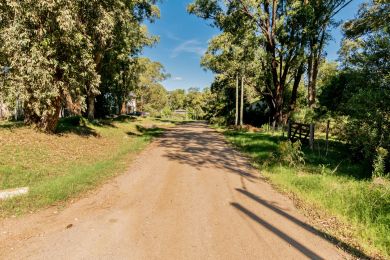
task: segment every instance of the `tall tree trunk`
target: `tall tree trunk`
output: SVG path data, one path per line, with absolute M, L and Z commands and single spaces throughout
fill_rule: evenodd
M 298 94 L 298 90 L 304 71 L 304 62 L 302 62 L 299 66 L 294 76 L 294 80 L 293 85 L 291 98 L 289 107 L 288 116 L 289 117 L 292 111 L 293 112 L 295 110 L 296 102 Z
M 30 101 L 26 101 L 24 105 L 24 121 L 26 125 L 33 125 L 37 127 L 39 129 L 49 133 L 53 133 L 56 130 L 57 124 L 59 120 L 61 109 L 61 96 L 56 96 L 58 97 L 53 98 L 51 105 L 52 111 L 43 116 L 36 113 L 36 111 L 29 106 Z
M 87 116 L 89 120 L 94 120 L 95 118 L 95 99 L 97 94 L 90 88 L 87 91 L 87 112 L 88 110 Z M 99 51 L 95 54 L 95 59 L 94 59 L 96 66 L 96 71 L 100 76 L 101 72 L 102 62 L 103 56 L 103 52 Z
M 317 77 L 318 73 L 319 61 L 318 59 L 314 59 L 312 69 L 311 76 L 311 80 L 309 81 L 308 90 L 308 104 L 309 108 L 313 108 L 315 106 L 316 100 L 316 85 Z
M 25 124 L 30 125 L 34 125 L 39 129 L 49 133 L 53 133 L 56 129 L 59 120 L 62 107 L 62 102 L 65 98 L 64 91 L 60 87 L 58 95 L 51 98 L 49 103 L 42 103 L 32 94 L 34 89 L 28 89 L 29 94 L 30 94 L 28 99 L 24 101 L 23 108 L 24 106 L 24 120 Z M 63 71 L 57 67 L 55 77 L 58 82 L 61 82 L 63 75 Z M 38 108 L 39 112 L 30 105 L 35 103 Z
M 308 61 L 307 76 L 308 83 L 307 88 L 307 100 L 310 108 L 310 102 L 311 96 L 310 98 L 312 86 L 313 62 L 314 62 L 314 43 L 311 42 L 310 45 L 310 53 L 308 57 Z
M 48 115 L 44 123 L 43 128 L 46 132 L 50 132 L 51 133 L 55 131 L 60 117 L 61 107 L 61 96 L 58 96 L 53 104 L 53 105 L 55 109 L 53 114 Z
M 271 49 L 272 57 L 271 68 L 272 82 L 274 91 L 273 95 L 274 99 L 275 114 L 274 112 L 273 119 L 274 125 L 277 125 L 282 123 L 283 117 L 282 108 L 283 110 L 283 101 L 284 87 L 284 83 L 282 80 L 278 80 L 283 76 L 278 73 L 278 64 L 276 60 L 276 54 L 274 44 L 271 44 L 269 48 Z
M 126 101 L 122 101 L 120 114 L 123 115 L 127 114 L 127 106 Z
M 327 23 L 322 28 L 321 36 L 319 40 L 316 44 L 311 44 L 311 54 L 310 56 L 308 72 L 309 72 L 308 77 L 308 104 L 310 108 L 314 108 L 316 101 L 316 95 L 317 81 L 319 70 L 319 66 L 321 61 L 324 44 L 325 40 Z
M 89 120 L 94 120 L 95 116 L 95 96 L 93 94 L 89 94 L 91 95 L 88 95 L 87 100 L 87 116 Z
M 237 73 L 236 82 L 236 101 L 235 118 L 235 126 L 238 126 L 239 112 L 239 76 Z
M 276 88 L 275 108 L 274 122 L 278 125 L 282 123 L 283 121 L 283 87 L 280 83 Z
M 240 124 L 241 128 L 243 125 L 244 109 L 244 76 L 242 76 L 241 81 L 241 102 L 240 107 L 241 105 L 240 110 Z

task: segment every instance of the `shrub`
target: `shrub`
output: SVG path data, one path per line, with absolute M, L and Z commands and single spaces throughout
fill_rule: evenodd
M 300 122 L 310 123 L 315 121 L 316 114 L 315 113 L 312 108 L 300 108 L 292 114 L 291 118 L 293 121 Z
M 305 164 L 304 155 L 301 148 L 302 146 L 301 142 L 299 140 L 293 143 L 290 141 L 283 141 L 279 143 L 278 148 L 278 156 L 281 161 L 288 164 L 290 166 L 291 166 L 295 167 L 302 164 Z
M 212 117 L 209 119 L 209 123 L 214 125 L 223 126 L 227 125 L 227 121 L 226 118 L 222 117 Z
M 166 118 L 171 116 L 172 114 L 172 112 L 169 107 L 164 107 L 162 111 L 161 112 L 161 117 Z
M 372 172 L 373 178 L 381 177 L 385 177 L 385 159 L 388 154 L 388 152 L 385 148 L 379 147 L 376 150 L 377 153 L 373 164 L 373 174 Z

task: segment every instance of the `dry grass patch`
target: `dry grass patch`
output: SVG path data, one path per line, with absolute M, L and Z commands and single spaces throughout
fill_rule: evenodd
M 20 214 L 63 201 L 93 187 L 108 178 L 124 171 L 133 157 L 149 143 L 153 137 L 162 131 L 158 127 L 163 125 L 159 122 L 151 119 L 135 119 L 126 117 L 116 121 L 112 120 L 103 122 L 97 122 L 93 124 L 86 122 L 83 126 L 63 125 L 60 133 L 51 135 L 39 132 L 31 128 L 9 123 L 0 123 L 0 189 L 5 189 L 29 186 L 31 191 L 29 195 L 0 202 L 0 216 L 7 216 L 13 214 Z M 148 126 L 153 124 L 157 126 L 152 129 L 139 132 L 140 126 Z

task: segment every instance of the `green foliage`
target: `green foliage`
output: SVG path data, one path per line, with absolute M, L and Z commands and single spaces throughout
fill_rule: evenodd
M 138 60 L 140 72 L 136 90 L 135 92 L 137 96 L 139 109 L 143 111 L 151 113 L 151 115 L 156 116 L 160 116 L 163 109 L 168 106 L 168 93 L 166 90 L 159 82 L 169 77 L 169 74 L 165 73 L 164 68 L 159 62 L 154 62 L 147 58 L 140 58 Z
M 161 117 L 166 118 L 170 117 L 172 114 L 172 110 L 168 107 L 167 106 L 163 108 L 161 112 Z
M 299 140 L 293 143 L 290 141 L 281 141 L 278 145 L 278 158 L 283 162 L 289 165 L 289 166 L 296 167 L 300 165 L 304 165 L 305 164 L 304 155 L 301 148 L 302 146 L 301 142 Z
M 23 104 L 25 119 L 26 123 L 33 124 L 46 131 L 51 131 L 55 128 L 61 106 L 61 99 L 71 93 L 76 96 L 80 95 L 84 84 L 88 84 L 96 90 L 99 83 L 99 77 L 96 72 L 89 39 L 84 35 L 85 31 L 77 21 L 77 6 L 70 0 L 59 3 L 7 1 L 6 6 L 14 22 L 2 28 L 0 34 L 3 42 L 2 51 L 6 58 L 6 64 L 10 69 L 6 76 L 6 80 L 2 90 L 6 95 L 8 103 L 13 104 L 20 100 Z
M 373 168 L 373 172 L 372 174 L 374 178 L 382 177 L 386 177 L 387 174 L 385 172 L 385 159 L 388 155 L 388 151 L 385 149 L 381 147 L 378 147 L 376 150 L 377 153 L 375 158 Z
M 133 88 L 138 76 L 135 56 L 139 54 L 143 46 L 152 44 L 156 39 L 149 36 L 145 27 L 140 24 L 146 19 L 153 20 L 158 14 L 158 9 L 154 6 L 155 0 L 139 1 L 111 0 L 103 2 L 97 1 L 66 0 L 53 2 L 43 1 L 19 1 L 13 0 L 7 1 L 1 0 L 0 5 L 0 87 L 1 99 L 12 109 L 22 104 L 25 122 L 36 126 L 45 131 L 52 132 L 56 127 L 61 109 L 66 108 L 74 114 L 79 114 L 88 108 L 88 115 L 93 118 L 95 97 L 101 93 L 101 99 L 108 98 L 117 103 L 121 103 Z M 109 107 L 109 105 L 103 103 L 100 107 Z
M 185 90 L 181 89 L 176 89 L 178 90 L 174 90 L 169 93 L 169 106 L 172 111 L 180 109 L 184 109 L 186 100 L 186 95 Z
M 160 68 L 162 68 L 160 64 L 155 63 L 159 69 L 154 72 L 148 74 L 147 79 L 141 80 L 145 83 L 138 90 L 138 106 L 141 111 L 149 112 L 153 116 L 161 117 L 165 118 L 192 119 L 198 120 L 203 119 L 208 119 L 212 117 L 213 107 L 213 102 L 214 94 L 206 87 L 202 92 L 197 88 L 191 88 L 186 91 L 183 89 L 178 89 L 171 91 L 167 91 L 158 81 L 162 79 L 158 75 L 164 75 L 159 72 Z M 175 113 L 176 110 L 183 110 L 187 113 L 183 114 Z
M 200 90 L 196 88 L 190 88 L 186 96 L 186 102 L 185 106 L 189 114 L 192 119 L 200 119 L 204 118 L 205 114 L 205 112 L 203 109 L 206 100 L 203 98 L 205 98 L 202 92 L 198 91 Z
M 314 110 L 310 108 L 304 107 L 302 108 L 296 109 L 296 110 L 291 116 L 291 120 L 295 121 L 296 122 L 307 123 L 311 123 L 317 121 L 315 120 L 317 116 Z
M 159 85 L 152 85 L 147 88 L 146 88 L 144 93 L 142 93 L 142 102 L 141 106 L 143 111 L 148 112 L 154 115 L 156 115 L 160 113 L 168 104 L 168 99 L 167 92 L 163 86 L 158 84 Z
M 352 20 L 346 22 L 344 25 L 346 36 L 352 38 L 357 36 L 366 35 L 379 30 L 382 30 L 389 33 L 390 13 L 390 7 L 388 1 L 384 0 L 371 0 L 362 5 L 359 11 L 358 17 Z
M 142 87 L 146 88 L 153 85 L 157 85 L 162 81 L 170 77 L 170 75 L 165 72 L 164 67 L 161 63 L 157 62 L 155 62 L 147 58 L 143 57 L 142 57 L 137 60 L 138 62 L 139 71 L 140 71 L 138 82 L 138 88 L 142 91 Z
M 299 89 L 303 87 L 301 83 L 303 74 L 307 70 L 308 86 L 309 92 L 308 103 L 310 107 L 314 106 L 316 98 L 316 87 L 319 68 L 323 55 L 323 49 L 328 39 L 328 29 L 333 23 L 333 17 L 345 4 L 347 0 L 317 1 L 275 1 L 271 2 L 253 1 L 233 1 L 195 0 L 188 8 L 189 12 L 205 19 L 211 20 L 213 25 L 219 28 L 223 32 L 211 40 L 207 51 L 202 60 L 202 66 L 213 71 L 217 74 L 214 85 L 227 89 L 234 88 L 237 76 L 245 76 L 245 98 L 247 103 L 251 103 L 251 94 L 255 95 L 257 99 L 261 98 L 267 102 L 272 121 L 280 124 L 288 118 L 290 114 L 296 107 Z M 217 91 L 213 89 L 214 93 L 224 94 L 229 102 L 232 97 L 231 91 Z M 222 113 L 227 117 L 228 121 L 231 114 L 228 110 L 233 108 L 222 107 Z
M 358 17 L 346 23 L 344 27 L 346 35 L 341 51 L 343 67 L 325 82 L 320 94 L 319 101 L 323 111 L 334 116 L 346 116 L 344 127 L 339 136 L 349 143 L 356 158 L 363 157 L 373 162 L 377 147 L 382 147 L 388 150 L 390 149 L 390 46 L 390 36 L 388 27 L 382 24 L 388 24 L 390 17 L 386 15 L 389 5 L 381 1 L 374 1 L 361 7 Z M 378 15 L 383 17 L 378 22 Z
M 211 117 L 209 120 L 210 124 L 217 126 L 225 126 L 227 125 L 226 118 L 224 117 Z
M 79 15 L 81 20 L 85 22 L 86 33 L 91 41 L 93 55 L 97 73 L 100 75 L 101 82 L 97 92 L 90 85 L 86 85 L 84 89 L 84 93 L 87 97 L 87 110 L 89 119 L 93 119 L 95 115 L 102 116 L 121 111 L 122 106 L 128 97 L 131 91 L 134 91 L 139 79 L 139 73 L 144 70 L 139 66 L 137 57 L 145 45 L 151 45 L 157 41 L 156 37 L 149 36 L 147 29 L 142 23 L 146 18 L 152 21 L 159 15 L 158 7 L 154 6 L 155 0 L 136 0 L 132 1 L 120 0 L 109 0 L 108 2 L 100 1 L 79 1 Z M 97 97 L 97 104 L 95 104 L 95 97 Z M 95 113 L 95 106 L 98 108 Z
M 319 216 L 330 216 L 335 217 L 345 225 L 327 226 L 326 230 L 348 244 L 353 241 L 352 247 L 356 246 L 358 252 L 363 249 L 365 253 L 375 256 L 381 255 L 385 259 L 390 256 L 390 239 L 388 235 L 390 231 L 390 197 L 389 182 L 385 180 L 379 183 L 374 183 L 368 178 L 369 170 L 363 161 L 352 163 L 353 159 L 346 145 L 339 142 L 330 142 L 329 154 L 325 157 L 303 146 L 305 164 L 296 169 L 288 164 L 280 164 L 273 154 L 279 154 L 281 148 L 287 151 L 291 151 L 291 145 L 278 136 L 262 132 L 255 133 L 234 131 L 226 131 L 225 134 L 228 140 L 252 158 L 262 174 L 274 184 L 285 191 L 292 193 L 308 206 L 310 207 L 310 212 L 316 211 Z M 323 147 L 325 140 L 317 140 Z

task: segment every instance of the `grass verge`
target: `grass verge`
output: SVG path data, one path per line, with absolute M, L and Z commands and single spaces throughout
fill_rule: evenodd
M 49 135 L 18 124 L 0 123 L 0 190 L 21 187 L 29 187 L 30 191 L 28 195 L 15 198 L 0 202 L 0 217 L 6 217 L 12 215 L 19 215 L 52 205 L 59 205 L 69 199 L 77 196 L 125 170 L 134 156 L 146 147 L 154 137 L 159 135 L 164 131 L 160 127 L 172 125 L 170 123 L 160 122 L 153 119 L 144 119 L 128 117 L 120 117 L 112 120 L 96 121 L 91 123 L 79 118 L 70 118 L 60 122 L 57 134 Z
M 279 189 L 293 196 L 300 206 L 305 209 L 305 213 L 311 215 L 311 219 L 315 220 L 323 231 L 346 243 L 347 247 L 343 248 L 360 257 L 368 256 L 378 258 L 390 258 L 390 181 L 385 179 L 373 181 L 367 178 L 370 174 L 368 165 L 364 162 L 354 162 L 350 157 L 346 145 L 336 142 L 331 142 L 327 156 L 320 148 L 325 146 L 324 140 L 317 140 L 316 149 L 312 151 L 305 147 L 304 154 L 305 164 L 295 167 L 291 167 L 280 162 L 277 157 L 280 141 L 284 139 L 278 134 L 259 132 L 255 133 L 226 130 L 224 134 L 230 142 L 252 158 L 255 165 L 267 179 Z

